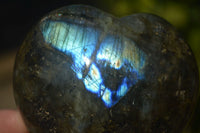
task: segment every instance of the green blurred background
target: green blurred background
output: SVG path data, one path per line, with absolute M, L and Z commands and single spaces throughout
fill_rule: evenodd
M 12 87 L 12 71 L 14 63 L 14 60 L 17 49 L 20 45 L 29 29 L 43 16 L 48 12 L 54 9 L 64 6 L 72 4 L 85 4 L 93 6 L 119 17 L 130 15 L 134 13 L 142 12 L 151 13 L 158 15 L 170 22 L 181 34 L 189 44 L 196 58 L 199 70 L 200 70 L 200 0 L 139 0 L 51 0 L 47 1 L 37 0 L 1 0 L 0 7 L 0 13 L 1 20 L 2 25 L 0 35 L 1 44 L 0 55 L 0 109 L 4 109 L 7 108 L 12 109 L 16 109 L 14 102 Z M 187 126 L 184 130 L 184 133 L 200 133 L 200 98 L 199 98 L 195 109 L 194 114 Z
M 176 28 L 181 34 L 189 44 L 193 51 L 195 55 L 199 67 L 200 69 L 200 1 L 198 0 L 187 0 L 189 1 L 183 0 L 102 0 L 96 5 L 105 11 L 115 15 L 116 16 L 121 17 L 129 15 L 134 13 L 143 12 L 155 14 L 165 19 L 169 22 L 176 27 Z

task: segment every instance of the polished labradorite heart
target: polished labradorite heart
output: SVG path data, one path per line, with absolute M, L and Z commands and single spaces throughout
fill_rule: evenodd
M 181 132 L 190 117 L 198 91 L 198 70 L 192 52 L 187 44 L 170 24 L 161 18 L 157 16 L 149 14 L 141 13 L 121 18 L 117 18 L 93 7 L 81 5 L 72 5 L 54 11 L 45 16 L 31 31 L 27 36 L 17 54 L 14 72 L 14 93 L 17 104 L 23 116 L 25 122 L 28 128 L 31 133 L 177 133 Z

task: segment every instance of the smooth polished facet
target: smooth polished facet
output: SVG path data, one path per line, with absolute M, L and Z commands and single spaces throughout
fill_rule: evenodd
M 14 72 L 14 91 L 16 102 L 22 114 L 30 133 L 137 133 L 174 133 L 181 132 L 191 116 L 192 111 L 198 92 L 199 77 L 195 59 L 192 52 L 187 44 L 170 24 L 161 18 L 154 15 L 141 13 L 121 18 L 117 18 L 111 15 L 89 6 L 79 5 L 72 5 L 53 11 L 44 17 L 27 36 L 17 54 Z

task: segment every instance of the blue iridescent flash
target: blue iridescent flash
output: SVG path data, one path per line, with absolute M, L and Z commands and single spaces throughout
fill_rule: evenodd
M 85 86 L 86 90 L 97 95 L 100 99 L 101 98 L 105 105 L 109 108 L 118 103 L 121 98 L 126 95 L 130 88 L 134 85 L 140 80 L 144 78 L 143 69 L 145 65 L 145 56 L 144 52 L 138 49 L 133 41 L 123 36 L 106 35 L 103 39 L 99 41 L 99 39 L 102 33 L 100 31 L 88 26 L 78 25 L 60 21 L 55 21 L 47 20 L 42 22 L 40 27 L 45 41 L 53 47 L 66 54 L 71 56 L 73 59 L 73 63 L 70 68 L 75 72 L 78 79 L 82 80 Z M 119 74 L 114 76 L 118 76 L 120 81 L 111 83 L 110 87 L 106 83 L 108 78 L 115 78 L 111 76 L 105 76 L 106 72 L 108 68 L 116 73 L 120 71 L 126 74 Z M 118 86 L 114 89 L 113 86 Z M 88 70 L 86 74 L 84 72 Z

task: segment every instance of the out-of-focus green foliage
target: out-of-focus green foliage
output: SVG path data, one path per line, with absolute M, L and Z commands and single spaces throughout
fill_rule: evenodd
M 177 28 L 177 29 L 182 35 L 189 44 L 191 48 L 195 55 L 199 70 L 200 70 L 200 1 L 198 0 L 190 0 L 186 1 L 182 0 L 102 0 L 98 2 L 97 3 L 99 8 L 116 16 L 120 17 L 129 15 L 134 13 L 141 12 L 145 12 L 155 14 L 159 16 L 160 16 L 168 21 Z M 184 133 L 200 133 L 200 97 L 197 105 L 194 115 L 188 125 L 184 131 Z

